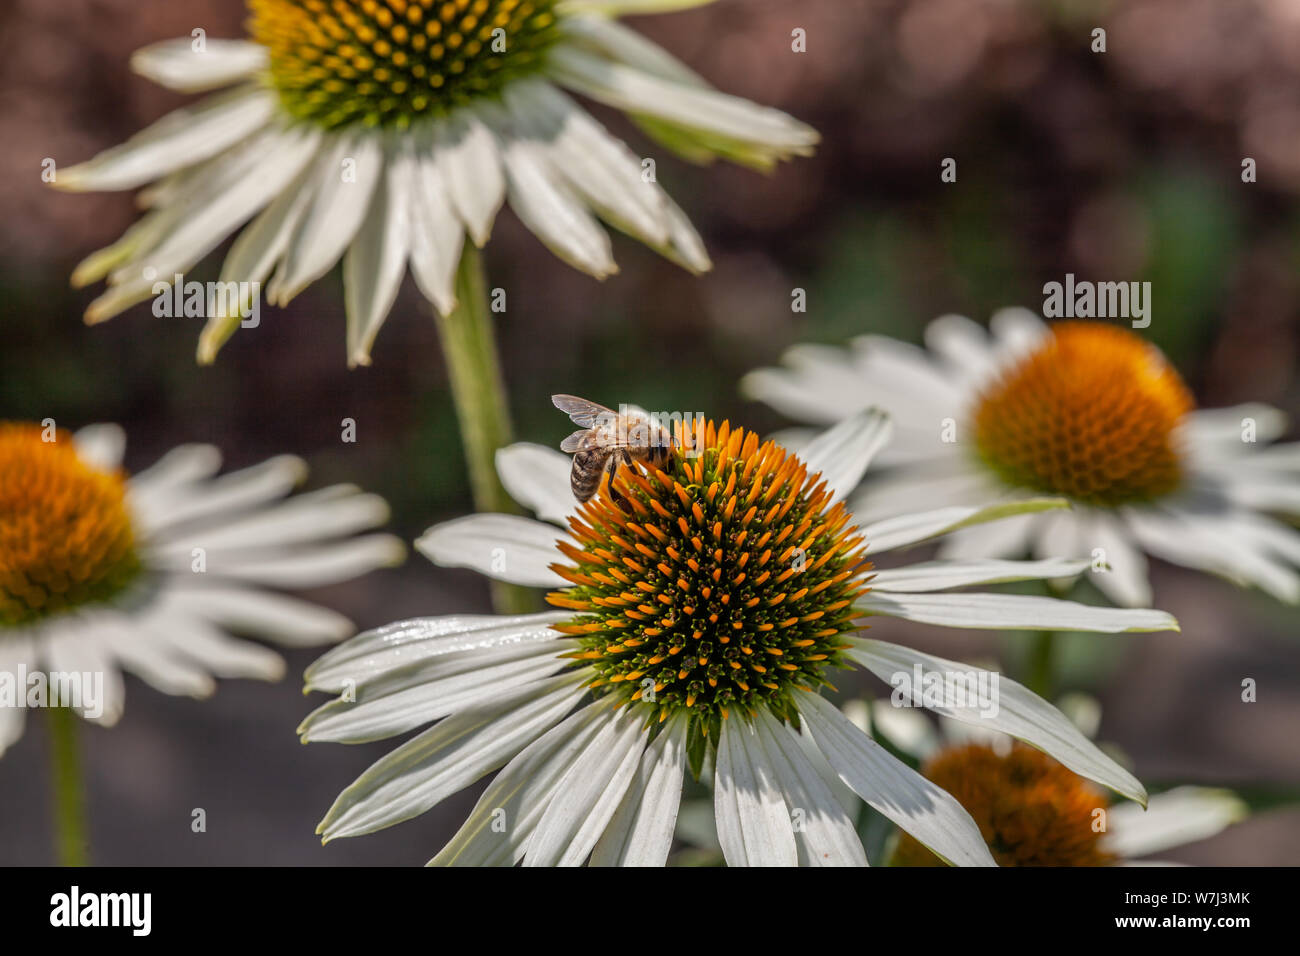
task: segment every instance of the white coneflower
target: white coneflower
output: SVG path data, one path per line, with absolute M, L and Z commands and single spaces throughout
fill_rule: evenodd
M 281 501 L 305 476 L 305 463 L 288 455 L 215 479 L 222 459 L 214 447 L 197 445 L 178 447 L 151 469 L 129 477 L 120 468 L 125 436 L 115 425 L 91 426 L 72 435 L 34 424 L 0 423 L 0 514 L 0 672 L 40 671 L 103 674 L 104 697 L 91 719 L 106 726 L 115 723 L 123 711 L 122 670 L 131 672 L 165 693 L 202 697 L 214 690 L 213 677 L 281 678 L 283 658 L 266 647 L 230 636 L 229 631 L 260 636 L 291 647 L 338 641 L 352 633 L 352 625 L 336 612 L 268 591 L 264 587 L 302 588 L 329 585 L 399 561 L 405 552 L 399 540 L 384 534 L 353 535 L 386 522 L 388 510 L 381 498 L 340 485 Z M 22 735 L 26 707 L 0 705 L 0 753 Z
M 71 865 L 86 862 L 86 843 L 74 713 L 105 726 L 116 724 L 124 707 L 124 670 L 167 694 L 203 697 L 214 691 L 214 677 L 281 678 L 285 664 L 278 653 L 230 634 L 259 636 L 292 648 L 335 642 L 353 633 L 352 624 L 336 612 L 264 589 L 326 586 L 402 560 L 405 550 L 398 539 L 382 534 L 355 535 L 387 521 L 386 502 L 349 486 L 337 486 L 283 500 L 305 476 L 305 463 L 288 455 L 218 478 L 221 455 L 209 445 L 179 446 L 145 472 L 129 477 L 120 468 L 126 438 L 118 426 L 97 424 L 68 435 L 50 423 L 0 423 L 0 733 L 0 754 L 23 734 L 28 708 L 45 707 L 50 715 L 60 860 Z
M 868 411 L 818 437 L 797 457 L 741 428 L 707 422 L 686 445 L 681 434 L 664 470 L 621 469 L 614 488 L 576 509 L 569 488 L 569 459 L 540 446 L 514 445 L 498 454 L 500 477 L 516 498 L 545 520 L 482 513 L 434 527 L 416 545 L 436 563 L 474 568 L 493 578 L 548 590 L 555 612 L 511 617 L 463 615 L 400 622 L 359 636 L 324 656 L 307 671 L 307 688 L 342 695 L 311 714 L 300 727 L 305 741 L 361 742 L 390 737 L 438 721 L 367 770 L 334 804 L 318 829 L 326 840 L 371 832 L 415 816 L 492 771 L 501 768 L 456 836 L 433 858 L 435 864 L 662 864 L 668 855 L 685 774 L 711 773 L 721 846 L 732 865 L 865 865 L 864 851 L 831 786 L 838 779 L 944 859 L 957 864 L 992 864 L 978 829 L 950 796 L 888 754 L 820 694 L 833 670 L 852 665 L 937 675 L 952 664 L 902 646 L 856 636 L 876 616 L 960 627 L 1155 630 L 1177 627 L 1163 612 L 1088 607 L 1047 598 L 952 591 L 966 586 L 1074 574 L 1083 561 L 924 563 L 872 574 L 867 557 L 1000 517 L 1064 505 L 1059 499 L 928 512 L 858 529 L 837 489 L 854 487 L 889 431 L 885 416 Z M 1139 782 L 1103 754 L 1046 701 L 1003 679 L 997 716 L 961 707 L 954 715 L 1003 730 L 1043 748 L 1079 772 L 1139 801 L 1146 797 Z
M 1155 347 L 1129 329 L 1102 323 L 1071 321 L 1048 326 L 1027 310 L 1014 309 L 993 316 L 991 336 L 970 320 L 952 315 L 937 320 L 925 330 L 930 353 L 888 338 L 866 335 L 847 349 L 800 345 L 787 354 L 784 368 L 754 371 L 743 382 L 744 391 L 795 418 L 821 425 L 872 404 L 889 408 L 900 427 L 886 466 L 852 499 L 856 513 L 870 520 L 925 505 L 957 505 L 1044 494 L 1065 496 L 1075 505 L 1071 511 L 1013 518 L 983 532 L 954 535 L 941 551 L 947 557 L 1098 556 L 1098 573 L 1088 576 L 1112 601 L 1133 607 L 1151 603 L 1145 552 L 1171 562 L 1213 572 L 1293 603 L 1300 599 L 1300 532 L 1268 516 L 1269 512 L 1300 514 L 1300 444 L 1267 446 L 1286 430 L 1280 411 L 1258 404 L 1198 411 L 1179 375 Z
M 939 732 L 916 711 L 897 708 L 882 700 L 870 705 L 871 722 L 891 741 L 921 762 L 921 773 L 953 795 L 975 819 L 1000 866 L 1071 866 L 1150 865 L 1149 855 L 1208 838 L 1248 816 L 1247 804 L 1229 790 L 1186 785 L 1151 795 L 1145 810 L 1132 802 L 1109 806 L 1106 795 L 1042 752 L 1017 744 L 1005 735 L 940 718 Z M 894 865 L 938 865 L 940 860 L 905 834 L 893 850 Z M 1084 698 L 1085 707 L 1072 709 L 1090 716 L 1081 732 L 1093 730 L 1100 715 L 1093 702 Z
M 691 160 L 722 158 L 762 169 L 813 149 L 818 134 L 785 114 L 718 92 L 667 52 L 610 18 L 622 13 L 649 13 L 703 4 L 666 0 L 250 0 L 250 41 L 176 39 L 145 48 L 131 59 L 138 73 L 182 93 L 234 88 L 169 115 L 124 144 L 57 174 L 56 186 L 73 190 L 124 190 L 154 184 L 142 197 L 149 213 L 115 244 L 90 256 L 73 275 L 78 286 L 107 278 L 111 289 L 87 308 L 87 321 L 101 322 L 151 295 L 156 283 L 184 272 L 251 219 L 225 259 L 222 282 L 268 283 L 267 300 L 282 306 L 343 258 L 349 363 L 365 363 L 408 266 L 421 290 L 445 314 L 458 307 L 456 275 L 466 232 L 477 246 L 487 242 L 497 211 L 506 200 L 526 226 L 567 263 L 601 278 L 617 271 L 600 218 L 695 272 L 711 267 L 701 241 L 687 219 L 630 150 L 569 96 L 566 89 L 623 111 L 655 138 Z M 244 303 L 213 300 L 199 347 L 199 360 L 208 363 L 239 324 Z

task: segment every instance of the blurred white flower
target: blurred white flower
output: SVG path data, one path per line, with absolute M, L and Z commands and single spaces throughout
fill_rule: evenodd
M 110 289 L 87 308 L 87 322 L 100 322 L 151 296 L 156 282 L 184 273 L 251 218 L 226 257 L 221 282 L 268 283 L 267 301 L 282 306 L 343 259 L 349 363 L 364 363 L 409 266 L 419 288 L 445 314 L 456 307 L 454 280 L 466 232 L 480 247 L 488 240 L 496 213 L 506 199 L 524 224 L 566 262 L 601 279 L 617 270 L 599 217 L 694 272 L 711 268 L 702 242 L 682 211 L 658 185 L 652 168 L 565 93 L 562 87 L 622 111 L 667 148 L 697 162 L 723 158 L 761 169 L 814 148 L 816 132 L 785 114 L 716 91 L 684 64 L 611 17 L 699 6 L 711 0 L 383 0 L 249 0 L 251 41 L 178 39 L 142 49 L 131 60 L 136 72 L 182 93 L 235 88 L 168 115 L 124 144 L 57 174 L 57 187 L 73 190 L 126 190 L 154 183 L 141 197 L 149 212 L 115 244 L 88 257 L 72 276 L 77 286 L 107 278 Z M 211 297 L 198 354 L 207 363 L 236 328 L 246 305 Z
M 338 798 L 318 828 L 326 840 L 369 833 L 416 816 L 501 767 L 461 829 L 433 860 L 434 864 L 663 864 L 670 851 L 685 772 L 712 780 L 720 845 L 731 865 L 865 865 L 865 852 L 834 790 L 846 786 L 946 861 L 987 866 L 992 860 L 970 817 L 946 794 L 879 747 L 820 694 L 830 670 L 856 664 L 888 680 L 897 671 L 935 675 L 978 670 L 855 633 L 881 616 L 965 628 L 1057 628 L 1114 632 L 1177 628 L 1163 612 L 1097 608 L 1041 597 L 953 591 L 984 583 L 1075 575 L 1083 561 L 920 563 L 871 574 L 864 541 L 875 556 L 1012 514 L 1064 506 L 1058 498 L 932 511 L 858 528 L 837 489 L 852 489 L 890 432 L 886 417 L 869 410 L 818 436 L 798 456 L 727 423 L 699 428 L 684 455 L 682 434 L 664 472 L 622 469 L 614 485 L 625 504 L 606 490 L 578 508 L 569 487 L 570 459 L 548 448 L 520 443 L 498 452 L 498 473 L 511 494 L 543 520 L 484 513 L 434 526 L 416 544 L 436 564 L 471 568 L 498 580 L 547 589 L 553 612 L 511 617 L 462 615 L 399 622 L 361 635 L 322 656 L 307 672 L 307 688 L 342 695 L 311 713 L 299 729 L 305 741 L 366 742 L 400 735 L 437 721 L 372 766 Z M 1004 677 L 995 713 L 962 704 L 942 712 L 1015 735 L 1045 749 L 1073 769 L 1138 801 L 1146 798 L 1140 783 L 1101 752 L 1051 705 Z
M 214 677 L 282 678 L 285 664 L 275 651 L 231 636 L 229 632 L 259 636 L 292 648 L 337 641 L 353 633 L 352 624 L 334 611 L 268 591 L 264 587 L 307 588 L 333 584 L 402 560 L 405 549 L 396 538 L 383 534 L 353 535 L 385 523 L 389 512 L 384 500 L 341 484 L 281 501 L 306 475 L 305 463 L 288 455 L 217 478 L 221 455 L 206 444 L 178 447 L 145 472 L 129 477 L 120 470 L 125 434 L 115 425 L 92 425 L 71 435 L 33 424 L 0 423 L 0 626 L 0 675 L 19 696 L 29 694 L 18 674 L 102 675 L 102 699 L 73 707 L 98 724 L 113 725 L 125 705 L 122 671 L 130 671 L 164 693 L 202 697 L 214 691 Z M 26 696 L 0 705 L 0 754 L 23 734 Z
M 1268 446 L 1287 428 L 1282 413 L 1260 404 L 1197 411 L 1190 393 L 1159 350 L 1129 330 L 1105 323 L 1063 322 L 1048 326 L 1026 309 L 1007 309 L 993 316 L 990 334 L 966 318 L 948 315 L 929 324 L 925 336 L 930 352 L 882 336 L 863 336 L 846 349 L 801 344 L 785 354 L 784 367 L 753 371 L 742 382 L 743 391 L 796 419 L 819 425 L 838 420 L 870 405 L 888 409 L 898 424 L 898 437 L 881 469 L 851 500 L 856 514 L 870 521 L 923 506 L 956 505 L 1045 494 L 1062 495 L 1073 503 L 1072 511 L 1016 517 L 987 529 L 953 535 L 940 552 L 951 558 L 1095 555 L 1090 581 L 1119 605 L 1144 606 L 1152 603 L 1145 553 L 1262 589 L 1288 603 L 1300 601 L 1300 533 L 1266 513 L 1300 514 L 1300 443 Z

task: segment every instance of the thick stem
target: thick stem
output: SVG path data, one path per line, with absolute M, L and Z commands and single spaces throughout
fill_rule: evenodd
M 1055 692 L 1055 665 L 1054 634 L 1048 630 L 1033 633 L 1030 643 L 1026 674 L 1026 683 L 1029 688 L 1050 703 Z
M 58 863 L 63 866 L 86 866 L 89 862 L 89 847 L 85 809 L 85 799 L 78 742 L 78 717 L 68 707 L 53 707 L 49 709 L 50 721 L 53 808 Z
M 480 512 L 518 513 L 518 509 L 499 481 L 495 465 L 495 452 L 510 442 L 512 430 L 503 378 L 494 339 L 487 281 L 479 251 L 467 242 L 456 275 L 457 308 L 446 315 L 434 310 L 459 423 L 475 507 Z M 524 613 L 538 609 L 535 595 L 528 589 L 493 581 L 493 603 L 499 613 Z

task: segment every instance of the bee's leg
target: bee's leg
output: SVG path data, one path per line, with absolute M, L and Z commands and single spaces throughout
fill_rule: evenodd
M 625 496 L 615 489 L 614 482 L 620 466 L 625 465 L 631 467 L 632 459 L 626 450 L 621 449 L 617 452 L 610 455 L 607 461 L 605 472 L 611 501 L 626 513 L 631 511 L 630 505 Z
M 661 470 L 666 469 L 672 457 L 672 449 L 671 445 L 661 445 L 655 447 L 650 458 L 651 467 Z

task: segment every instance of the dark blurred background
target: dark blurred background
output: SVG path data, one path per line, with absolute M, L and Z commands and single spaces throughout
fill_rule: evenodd
M 771 411 L 738 399 L 737 378 L 799 341 L 838 342 L 870 330 L 916 341 L 929 318 L 956 311 L 983 321 L 1001 305 L 1041 306 L 1043 283 L 1064 277 L 1152 281 L 1155 317 L 1147 332 L 1177 363 L 1204 406 L 1258 399 L 1300 413 L 1300 204 L 1300 0 L 800 0 L 726 0 L 694 11 L 630 21 L 725 90 L 789 111 L 824 134 L 816 157 L 786 165 L 770 178 L 724 165 L 700 169 L 663 155 L 615 115 L 592 110 L 658 164 L 659 179 L 695 221 L 717 266 L 697 280 L 628 239 L 614 239 L 621 274 L 601 284 L 560 264 L 506 212 L 486 252 L 491 284 L 508 293 L 498 332 L 519 437 L 554 445 L 569 429 L 547 399 L 555 391 L 737 418 L 763 430 L 783 424 Z M 7 0 L 0 20 L 0 418 L 121 422 L 129 431 L 127 465 L 136 471 L 179 442 L 214 442 L 236 467 L 288 450 L 312 463 L 312 486 L 350 480 L 388 497 L 403 538 L 471 506 L 431 310 L 409 280 L 375 346 L 373 367 L 347 372 L 338 270 L 282 310 L 264 307 L 260 329 L 239 331 L 210 369 L 193 364 L 200 319 L 154 319 L 147 303 L 94 330 L 79 319 L 95 290 L 70 290 L 67 277 L 81 257 L 115 239 L 135 217 L 130 194 L 60 195 L 40 182 L 42 159 L 77 163 L 187 101 L 129 73 L 131 50 L 202 27 L 213 37 L 242 35 L 239 0 Z M 85 730 L 95 860 L 102 863 L 241 864 L 423 863 L 454 830 L 476 794 L 463 794 L 414 822 L 322 849 L 311 832 L 334 795 L 391 746 L 298 745 L 293 728 L 310 707 L 293 676 L 277 687 L 228 681 L 205 703 L 164 697 L 129 677 L 126 714 L 117 728 Z M 1157 603 L 1182 619 L 1183 633 L 1095 638 L 1072 648 L 1073 686 L 1097 693 L 1105 707 L 1101 736 L 1126 750 L 1143 782 L 1226 784 L 1244 789 L 1261 809 L 1287 801 L 1300 786 L 1300 618 L 1295 609 L 1180 569 L 1156 566 Z M 406 565 L 315 596 L 368 628 L 404 616 L 488 609 L 487 587 L 471 573 L 436 570 L 416 554 Z M 23 740 L 0 760 L 0 863 L 51 862 L 44 724 L 36 713 Z M 1202 865 L 1300 863 L 1300 811 L 1277 806 L 1209 841 L 1163 856 Z M 1014 658 L 1019 646 L 998 636 L 879 624 L 875 632 L 950 656 Z M 1241 678 L 1259 680 L 1259 703 L 1239 703 Z M 190 276 L 215 279 L 225 246 Z M 339 442 L 341 419 L 356 419 L 358 442 Z M 958 182 L 939 182 L 943 158 L 957 159 Z M 207 810 L 207 834 L 189 832 L 195 807 Z M 808 312 L 791 313 L 793 288 L 807 290 Z M 793 28 L 807 30 L 807 53 L 791 52 Z M 1091 52 L 1093 28 L 1107 30 L 1107 53 Z M 1242 183 L 1243 158 L 1256 160 L 1259 182 Z M 295 676 L 315 655 L 289 658 Z

